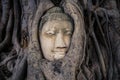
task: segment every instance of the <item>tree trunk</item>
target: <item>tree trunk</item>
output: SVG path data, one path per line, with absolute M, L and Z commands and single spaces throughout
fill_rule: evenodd
M 118 0 L 0 0 L 0 80 L 119 80 L 120 78 L 120 37 L 120 1 Z M 63 59 L 53 61 L 49 61 L 44 58 L 42 53 L 41 46 L 39 38 L 39 27 L 42 16 L 51 8 L 55 6 L 58 6 L 62 8 L 67 15 L 71 16 L 74 22 L 74 32 L 73 32 L 71 44 L 69 50 L 66 55 Z

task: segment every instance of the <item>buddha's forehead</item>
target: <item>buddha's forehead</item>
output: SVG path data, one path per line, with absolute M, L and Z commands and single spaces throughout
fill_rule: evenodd
M 53 21 L 48 21 L 43 25 L 43 29 L 41 29 L 46 31 L 51 30 L 62 30 L 66 29 L 71 30 L 73 29 L 73 26 L 71 22 L 70 21 L 62 20 L 51 20 Z

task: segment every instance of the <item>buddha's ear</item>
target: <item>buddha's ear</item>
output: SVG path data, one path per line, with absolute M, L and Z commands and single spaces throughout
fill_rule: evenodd
M 74 22 L 74 30 L 72 38 L 71 45 L 66 57 L 66 60 L 68 59 L 67 57 L 69 57 L 70 58 L 72 63 L 74 64 L 72 65 L 78 65 L 78 62 L 80 66 L 81 65 L 83 61 L 85 54 L 86 37 L 85 27 L 84 23 L 84 19 L 82 11 L 78 5 L 74 0 L 66 0 L 66 2 L 65 0 L 63 4 L 62 2 L 62 6 L 65 12 L 66 13 L 72 17 Z

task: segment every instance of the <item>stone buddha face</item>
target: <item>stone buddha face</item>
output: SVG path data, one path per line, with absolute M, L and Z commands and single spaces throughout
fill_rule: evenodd
M 55 17 L 53 20 L 49 20 L 45 22 L 42 26 L 42 29 L 40 33 L 40 39 L 41 47 L 43 54 L 43 55 L 47 60 L 52 61 L 56 60 L 61 59 L 65 56 L 69 48 L 70 44 L 73 31 L 73 23 L 72 25 L 71 21 L 63 19 L 59 17 L 58 19 L 57 16 L 55 20 Z M 69 16 L 65 17 L 67 18 Z M 65 16 L 66 16 L 66 15 L 62 15 Z M 57 15 L 56 13 L 55 15 Z

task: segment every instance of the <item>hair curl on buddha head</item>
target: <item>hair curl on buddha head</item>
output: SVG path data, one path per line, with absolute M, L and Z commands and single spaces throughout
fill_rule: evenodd
M 44 24 L 48 21 L 57 20 L 66 21 L 70 21 L 72 24 L 73 26 L 74 23 L 72 18 L 61 9 L 63 8 L 58 7 L 54 7 L 50 9 L 44 14 L 45 15 L 41 17 L 40 26 L 40 30 Z

